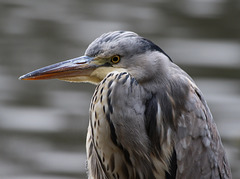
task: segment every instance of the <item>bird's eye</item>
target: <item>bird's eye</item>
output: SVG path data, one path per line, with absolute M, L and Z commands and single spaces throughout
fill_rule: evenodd
M 114 55 L 116 56 L 111 57 L 111 62 L 115 64 L 119 63 L 120 59 L 120 56 L 118 55 Z

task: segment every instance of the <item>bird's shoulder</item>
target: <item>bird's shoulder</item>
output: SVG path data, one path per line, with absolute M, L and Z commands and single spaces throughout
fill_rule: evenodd
M 211 113 L 202 93 L 195 83 L 185 72 L 181 72 L 179 75 L 175 74 L 172 83 L 171 91 L 171 95 L 173 106 L 175 112 L 172 123 L 174 128 L 175 133 L 174 142 L 174 147 L 176 152 L 177 158 L 177 164 L 178 168 L 177 173 L 177 177 L 184 178 L 195 178 L 198 176 L 202 176 L 206 178 L 230 178 L 230 168 L 226 158 L 226 156 L 216 124 Z M 186 92 L 181 91 L 181 85 L 186 87 Z M 182 92 L 182 99 L 177 97 Z M 180 88 L 174 88 L 174 86 L 179 86 Z M 190 171 L 189 168 L 193 168 Z

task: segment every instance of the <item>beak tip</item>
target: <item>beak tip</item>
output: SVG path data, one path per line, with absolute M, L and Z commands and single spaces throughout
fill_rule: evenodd
M 21 76 L 17 79 L 22 80 L 27 80 L 31 77 L 27 74 Z
M 24 75 L 21 76 L 17 79 L 22 80 L 24 79 Z

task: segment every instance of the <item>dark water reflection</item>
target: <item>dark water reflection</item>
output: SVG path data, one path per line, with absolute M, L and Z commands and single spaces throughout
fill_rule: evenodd
M 55 80 L 51 81 L 18 81 L 18 76 L 37 68 L 62 60 L 82 55 L 88 44 L 95 38 L 105 32 L 118 29 L 131 30 L 151 39 L 162 47 L 173 59 L 177 63 L 192 75 L 204 93 L 215 118 L 231 164 L 234 178 L 240 178 L 240 134 L 239 130 L 240 126 L 240 47 L 239 43 L 240 31 L 240 25 L 239 21 L 240 9 L 239 2 L 234 0 L 206 1 L 189 0 L 169 1 L 154 1 L 128 2 L 64 0 L 41 1 L 33 0 L 0 0 L 0 178 L 15 179 L 48 179 L 58 178 L 63 179 L 86 178 L 85 169 L 85 138 L 88 121 L 88 108 L 94 88 L 92 85 L 66 83 Z

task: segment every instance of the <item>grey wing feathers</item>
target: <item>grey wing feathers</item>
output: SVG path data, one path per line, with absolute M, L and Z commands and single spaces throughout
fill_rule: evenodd
M 220 137 L 218 133 L 216 125 L 214 121 L 206 103 L 200 91 L 192 81 L 189 81 L 191 87 L 190 88 L 188 97 L 185 104 L 185 111 L 181 113 L 181 114 L 177 120 L 175 144 L 175 148 L 177 156 L 177 178 L 198 178 L 201 176 L 200 178 L 231 178 L 230 168 L 227 162 L 226 157 Z
M 136 80 L 126 73 L 121 73 L 117 76 L 117 80 L 112 90 L 111 101 L 113 108 L 113 112 L 110 116 L 112 122 L 115 129 L 117 145 L 123 151 L 128 170 L 129 176 L 128 178 L 155 178 L 153 174 L 152 167 L 149 154 L 150 152 L 150 142 L 146 133 L 144 119 L 145 104 L 144 103 L 146 97 L 141 86 L 137 84 Z

